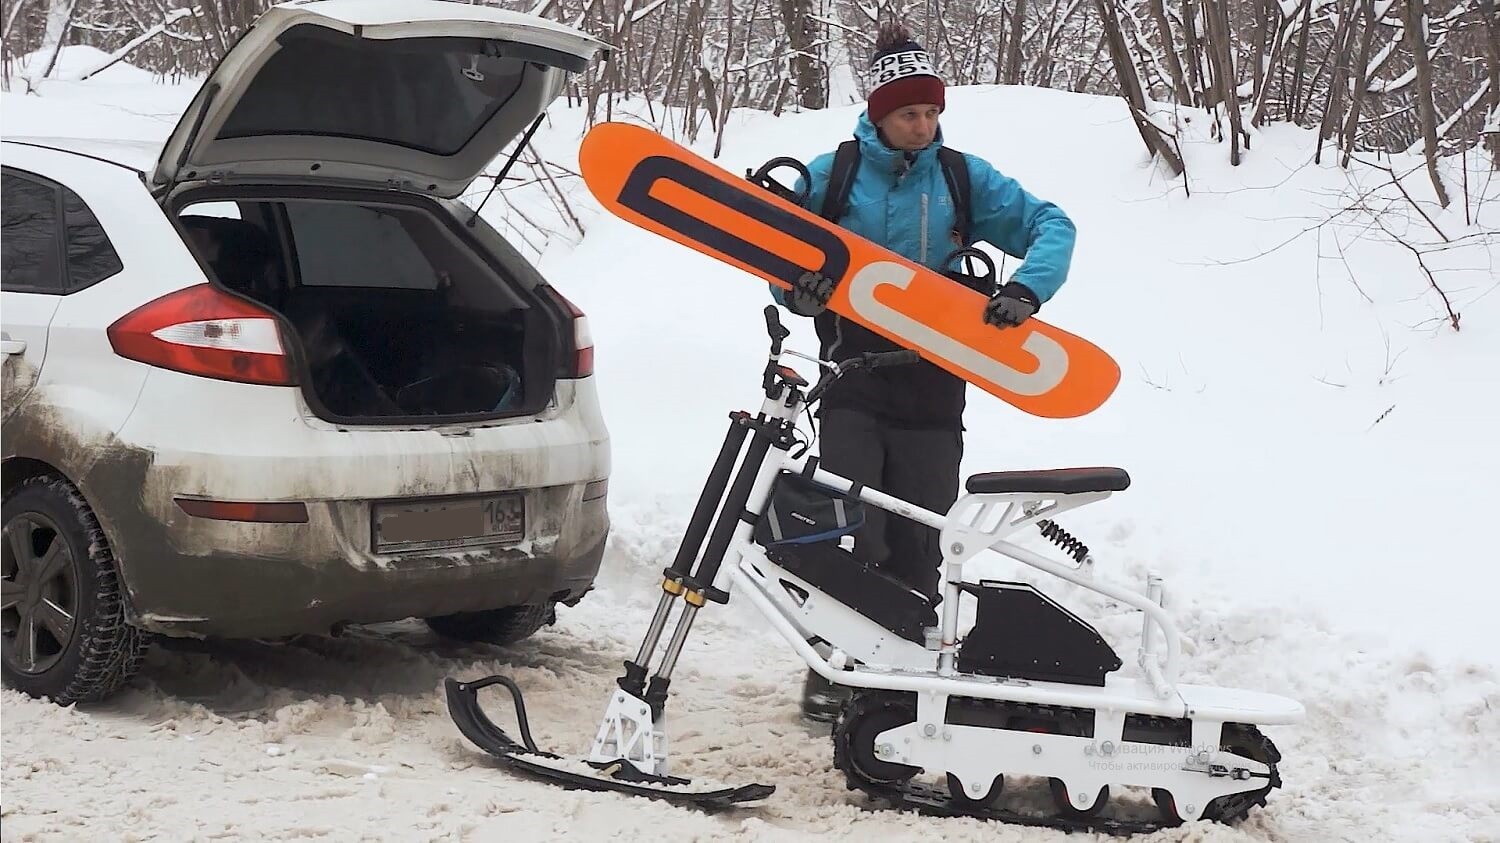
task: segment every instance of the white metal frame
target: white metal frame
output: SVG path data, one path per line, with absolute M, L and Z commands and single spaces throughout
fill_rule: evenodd
M 1278 725 L 1300 722 L 1305 711 L 1298 701 L 1263 693 L 1178 683 L 1183 637 L 1165 608 L 1165 588 L 1158 574 L 1149 573 L 1145 595 L 1095 578 L 1088 566 L 1063 564 L 1008 541 L 1008 537 L 1049 517 L 1109 498 L 1111 492 L 965 494 L 944 514 L 935 513 L 880 491 L 862 486 L 857 495 L 862 502 L 941 530 L 940 623 L 924 647 L 895 635 L 773 562 L 752 538 L 753 524 L 740 520 L 712 586 L 731 594 L 743 594 L 816 674 L 840 685 L 914 693 L 917 701 L 917 720 L 876 736 L 878 758 L 957 776 L 971 795 L 983 796 L 999 773 L 1061 778 L 1076 809 L 1089 808 L 1105 785 L 1136 785 L 1170 790 L 1182 819 L 1198 819 L 1212 798 L 1261 787 L 1268 766 L 1220 749 L 1222 724 Z M 963 674 L 956 671 L 960 587 L 965 563 L 987 549 L 1135 608 L 1143 613 L 1142 636 L 1135 655 L 1142 679 L 1110 675 L 1102 687 Z M 1081 708 L 1094 711 L 1093 737 L 1033 733 L 947 723 L 949 696 Z M 643 701 L 617 690 L 589 757 L 598 762 L 622 757 L 620 746 L 637 750 L 626 757 L 649 774 L 666 775 L 665 738 Z M 1191 746 L 1179 747 L 1124 741 L 1125 720 L 1131 713 L 1191 720 Z M 807 459 L 773 448 L 759 466 L 745 510 L 763 513 L 778 472 L 805 469 Z M 801 402 L 767 398 L 761 409 L 761 418 L 796 420 L 804 408 Z M 817 467 L 810 479 L 837 491 L 849 491 L 850 480 Z M 829 641 L 831 654 L 822 656 L 810 641 Z
M 589 755 L 591 761 L 612 761 L 623 758 L 641 770 L 657 776 L 669 776 L 668 734 L 666 730 L 665 713 L 659 718 L 654 718 L 648 703 L 617 687 L 612 696 Z

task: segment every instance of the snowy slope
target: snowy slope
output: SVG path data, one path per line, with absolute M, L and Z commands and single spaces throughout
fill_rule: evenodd
M 1200 122 L 1183 130 L 1192 196 L 1145 165 L 1134 130 L 1119 101 L 1025 88 L 953 90 L 944 129 L 951 145 L 983 155 L 1076 218 L 1081 235 L 1073 276 L 1042 317 L 1102 344 L 1126 373 L 1117 395 L 1099 412 L 1071 422 L 1031 419 L 971 389 L 965 471 L 1116 463 L 1132 472 L 1133 488 L 1064 522 L 1093 546 L 1102 574 L 1136 585 L 1149 567 L 1166 573 L 1181 624 L 1199 644 L 1185 678 L 1297 696 L 1310 712 L 1304 726 L 1270 730 L 1283 753 L 1284 788 L 1243 827 L 1164 830 L 1155 840 L 1500 840 L 1500 681 L 1490 646 L 1500 629 L 1489 604 L 1500 580 L 1489 528 L 1500 456 L 1491 431 L 1500 405 L 1500 303 L 1494 259 L 1500 189 L 1476 163 L 1468 178 L 1476 195 L 1488 189 L 1482 226 L 1466 225 L 1461 207 L 1430 215 L 1456 246 L 1430 259 L 1464 321 L 1458 334 L 1434 320 L 1443 307 L 1404 247 L 1385 242 L 1366 214 L 1296 237 L 1346 206 L 1384 173 L 1311 165 L 1311 134 L 1282 126 L 1259 133 L 1244 166 L 1231 168 Z M 562 752 L 583 747 L 619 667 L 645 629 L 659 569 L 671 557 L 730 410 L 752 404 L 764 351 L 764 284 L 604 214 L 576 181 L 565 181 L 588 233 L 576 246 L 556 237 L 542 268 L 591 317 L 599 382 L 616 448 L 610 503 L 615 526 L 601 589 L 533 640 L 507 650 L 444 644 L 413 623 L 357 631 L 347 638 L 284 645 L 220 644 L 158 648 L 133 688 L 117 703 L 63 710 L 3 692 L 3 820 L 6 839 L 162 838 L 379 839 L 855 839 L 1047 840 L 1062 834 L 868 812 L 831 769 L 831 745 L 796 719 L 801 670 L 741 603 L 704 612 L 674 680 L 673 746 L 683 775 L 776 782 L 780 790 L 760 807 L 711 817 L 615 796 L 568 793 L 492 771 L 448 723 L 439 692 L 442 677 L 507 672 L 525 688 L 538 742 Z M 89 83 L 44 83 L 41 97 L 3 97 L 4 133 L 165 137 L 192 88 L 150 85 L 117 66 Z M 858 111 L 846 108 L 778 119 L 743 113 L 731 123 L 723 164 L 736 173 L 781 153 L 808 159 L 846 136 Z M 537 142 L 548 158 L 574 169 L 583 115 L 558 106 Z M 1061 588 L 1054 592 L 1130 648 L 1139 620 Z M 1424 220 L 1396 205 L 1382 221 L 1390 229 L 1435 241 Z M 1419 170 L 1404 183 L 1417 198 L 1431 196 Z M 801 323 L 793 340 L 814 351 L 810 326 Z

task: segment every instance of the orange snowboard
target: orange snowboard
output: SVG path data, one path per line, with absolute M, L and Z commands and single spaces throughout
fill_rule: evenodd
M 982 322 L 986 296 L 852 233 L 724 169 L 647 128 L 621 123 L 599 123 L 586 135 L 580 150 L 582 177 L 605 208 L 625 220 L 742 269 L 784 289 L 807 270 L 816 270 L 838 282 L 828 307 L 1024 411 L 1042 417 L 1062 418 L 1082 416 L 1098 408 L 1116 388 L 1121 374 L 1117 363 L 1096 345 L 1034 318 L 1016 327 L 1000 329 Z

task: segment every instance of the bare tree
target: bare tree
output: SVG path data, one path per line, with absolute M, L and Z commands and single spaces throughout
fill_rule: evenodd
M 1318 147 L 1313 160 L 1321 161 L 1323 142 L 1333 135 L 1342 105 L 1345 87 L 1352 65 L 1354 18 L 1352 11 L 1356 0 L 1342 0 L 1338 15 L 1338 22 L 1328 54 L 1332 61 L 1332 80 L 1319 129 Z
M 1010 23 L 1010 36 L 1006 61 L 1005 80 L 1007 84 L 1016 85 L 1021 83 L 1021 60 L 1025 18 L 1027 6 L 1026 0 L 1012 0 L 1014 8 Z
M 1172 82 L 1173 90 L 1177 101 L 1185 105 L 1194 105 L 1194 99 L 1186 79 L 1170 24 L 1167 17 L 1164 0 L 1149 0 L 1148 6 L 1150 15 L 1156 27 L 1157 34 Z
M 1487 137 L 1494 167 L 1500 170 L 1500 15 L 1497 11 L 1494 0 L 1478 0 L 1478 5 L 1485 32 L 1487 75 L 1489 82 L 1489 106 L 1487 119 L 1482 130 Z
M 1248 136 L 1234 122 L 1281 120 L 1320 130 L 1347 162 L 1359 151 L 1401 152 L 1420 144 L 1441 158 L 1485 141 L 1500 160 L 1500 45 L 1494 0 L 1418 0 L 1425 22 L 1425 72 L 1418 65 L 1406 0 L 1107 0 L 1108 14 L 1097 0 L 736 0 L 631 0 L 467 0 L 539 14 L 595 34 L 618 47 L 613 60 L 570 79 L 566 96 L 584 105 L 589 120 L 612 119 L 625 100 L 665 132 L 693 139 L 706 126 L 717 132 L 730 109 L 826 108 L 835 80 L 852 80 L 858 98 L 872 35 L 880 19 L 901 18 L 929 50 L 950 85 L 1012 83 L 1123 97 L 1132 103 L 1133 119 L 1157 120 L 1146 105 L 1155 100 L 1214 110 L 1216 130 L 1232 139 L 1226 152 L 1235 159 Z M 169 79 L 206 75 L 272 0 L 10 0 L 4 8 L 0 56 L 8 85 L 13 62 L 24 56 L 31 76 L 52 64 L 61 45 L 84 44 Z M 1145 131 L 1171 142 L 1162 125 Z M 178 7 L 193 13 L 168 19 Z M 1427 143 L 1429 122 L 1437 142 Z M 1147 140 L 1153 155 L 1162 145 Z
M 1212 101 L 1223 106 L 1230 126 L 1229 131 L 1231 143 L 1231 163 L 1236 166 L 1240 163 L 1240 144 L 1242 139 L 1248 143 L 1248 135 L 1243 128 L 1238 92 L 1237 75 L 1233 59 L 1232 34 L 1226 9 L 1223 0 L 1202 0 L 1208 38 L 1207 44 L 1215 94 Z
M 1355 150 L 1362 107 L 1367 93 L 1370 53 L 1378 22 L 1374 0 L 1360 0 L 1362 27 L 1358 57 L 1353 66 L 1355 77 L 1350 90 L 1350 101 L 1348 115 L 1344 123 L 1342 144 L 1344 151 L 1340 166 L 1347 167 Z
M 1149 106 L 1142 89 L 1135 62 L 1131 54 L 1121 27 L 1114 0 L 1095 0 L 1105 31 L 1105 36 L 1121 89 L 1121 95 L 1126 101 L 1132 118 L 1148 149 L 1154 155 L 1166 161 L 1174 173 L 1180 175 L 1184 170 L 1183 162 L 1161 129 L 1150 118 Z
M 47 8 L 46 22 L 41 49 L 43 64 L 39 72 L 34 75 L 36 79 L 46 78 L 52 73 L 71 22 L 76 0 L 49 0 Z
M 792 78 L 796 87 L 799 106 L 805 109 L 820 109 L 827 105 L 827 81 L 823 66 L 816 52 L 817 34 L 813 0 L 778 0 L 780 12 L 790 48 L 793 52 L 790 62 Z
M 1432 97 L 1432 75 L 1428 47 L 1426 0 L 1406 0 L 1406 28 L 1408 41 L 1415 60 L 1416 74 L 1416 89 L 1415 94 L 1423 139 L 1428 172 L 1441 205 L 1446 208 L 1450 201 L 1437 167 L 1438 143 L 1436 118 Z

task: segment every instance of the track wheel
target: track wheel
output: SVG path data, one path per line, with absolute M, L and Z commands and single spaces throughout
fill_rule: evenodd
M 1089 818 L 1097 815 L 1107 803 L 1109 798 L 1109 785 L 1101 786 L 1092 804 L 1083 808 L 1076 807 L 1071 800 L 1066 784 L 1060 778 L 1049 778 L 1049 785 L 1054 804 L 1059 812 L 1069 817 L 1077 819 Z
M 1243 820 L 1254 807 L 1265 805 L 1267 796 L 1272 789 L 1280 786 L 1281 782 L 1276 764 L 1281 757 L 1274 744 L 1253 726 L 1235 723 L 1225 723 L 1221 740 L 1221 750 L 1231 752 L 1266 764 L 1269 768 L 1269 775 L 1263 787 L 1215 798 L 1205 808 L 1203 818 L 1226 824 L 1233 824 Z M 1170 793 L 1163 788 L 1152 788 L 1152 796 L 1164 821 L 1171 825 L 1181 824 L 1183 820 Z
M 913 694 L 875 691 L 857 693 L 843 709 L 833 729 L 834 763 L 850 777 L 870 784 L 886 786 L 902 783 L 921 772 L 921 768 L 886 760 L 895 748 L 885 743 L 876 744 L 876 738 L 882 732 L 915 721 L 915 700 Z
M 1004 781 L 1004 774 L 997 774 L 989 786 L 981 793 L 975 793 L 971 790 L 966 790 L 961 779 L 950 772 L 946 776 L 947 788 L 954 802 L 965 808 L 987 808 L 999 797 L 1003 789 Z

